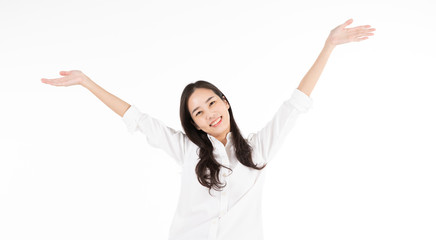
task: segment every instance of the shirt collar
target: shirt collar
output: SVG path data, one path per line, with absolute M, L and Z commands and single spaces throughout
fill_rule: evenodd
M 231 134 L 232 136 L 232 132 L 229 132 L 226 137 L 227 141 L 226 146 L 232 141 Z M 218 141 L 215 137 L 209 134 L 207 134 L 208 138 L 212 141 L 210 142 Z

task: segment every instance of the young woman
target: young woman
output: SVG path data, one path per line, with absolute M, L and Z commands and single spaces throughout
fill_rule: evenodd
M 207 81 L 197 81 L 186 86 L 181 95 L 180 108 L 180 117 L 184 133 L 168 127 L 161 122 L 104 90 L 79 70 L 65 71 L 59 72 L 63 77 L 52 79 L 41 79 L 43 83 L 60 86 L 82 85 L 90 91 L 123 119 L 129 132 L 141 131 L 151 145 L 162 149 L 175 159 L 182 168 L 181 190 L 177 209 L 173 219 L 170 231 L 170 239 L 174 240 L 221 239 L 219 240 L 263 239 L 261 207 L 261 197 L 265 166 L 271 160 L 286 136 L 293 126 L 299 114 L 308 111 L 312 105 L 312 99 L 309 97 L 334 47 L 340 44 L 368 39 L 374 29 L 368 25 L 346 28 L 353 20 L 349 19 L 331 31 L 318 58 L 288 100 L 284 101 L 270 122 L 259 131 L 244 138 L 241 134 L 234 118 L 229 100 L 217 87 Z

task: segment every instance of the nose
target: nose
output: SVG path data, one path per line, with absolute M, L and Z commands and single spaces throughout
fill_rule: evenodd
M 208 120 L 211 121 L 215 120 L 218 116 L 219 115 L 211 113 L 208 117 Z
M 208 120 L 211 121 L 215 120 L 218 116 L 219 115 L 215 112 L 207 111 L 206 114 Z

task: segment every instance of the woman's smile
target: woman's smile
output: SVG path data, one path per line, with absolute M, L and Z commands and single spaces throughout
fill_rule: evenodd
M 215 121 L 210 124 L 211 127 L 215 127 L 219 126 L 222 121 L 222 117 L 219 117 L 219 118 L 215 120 Z

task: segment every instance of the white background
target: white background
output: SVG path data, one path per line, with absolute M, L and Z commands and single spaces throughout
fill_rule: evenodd
M 102 1 L 0 1 L 0 112 L 0 240 L 27 239 L 166 239 L 177 202 L 180 171 L 174 160 L 160 150 L 149 146 L 144 135 L 137 133 L 130 135 L 121 118 L 82 86 L 57 87 L 41 83 L 40 78 L 60 78 L 59 71 L 78 69 L 108 91 L 178 130 L 182 130 L 178 113 L 180 94 L 186 84 L 202 79 L 212 82 L 226 94 L 232 106 L 238 124 L 244 134 L 257 131 L 269 121 L 282 102 L 288 98 L 317 58 L 330 31 L 350 18 L 355 20 L 349 27 L 368 24 L 377 29 L 368 40 L 340 45 L 335 48 L 312 95 L 314 108 L 300 117 L 280 151 L 270 163 L 264 188 L 263 206 L 265 239 L 337 239 L 436 239 L 436 138 L 435 115 L 436 5 L 435 1 L 348 1 L 209 1 Z

